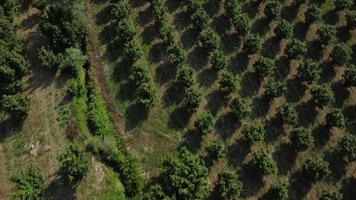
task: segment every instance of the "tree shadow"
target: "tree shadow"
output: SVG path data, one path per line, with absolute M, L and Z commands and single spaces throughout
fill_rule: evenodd
M 313 40 L 308 43 L 308 47 L 307 51 L 306 56 L 311 59 L 318 60 L 323 56 L 323 50 L 322 43 L 318 40 Z
M 116 31 L 115 27 L 116 23 L 114 22 L 106 24 L 103 29 L 99 34 L 99 38 L 100 42 L 104 44 L 108 44 L 114 40 L 115 37 L 116 39 Z
M 256 33 L 260 35 L 260 36 L 264 36 L 269 30 L 269 24 L 270 20 L 266 18 L 263 18 L 256 20 L 254 24 L 252 25 L 251 30 L 252 33 Z
M 285 79 L 285 77 L 289 74 L 290 70 L 290 59 L 289 59 L 285 56 L 283 56 L 279 59 L 275 61 L 277 67 L 274 74 L 276 79 Z
M 258 9 L 260 2 L 258 1 L 247 1 L 247 3 L 244 3 L 242 7 L 243 12 L 247 13 L 250 18 L 254 18 L 256 15 L 258 11 Z
M 270 100 L 265 96 L 261 96 L 253 99 L 253 103 L 251 115 L 252 118 L 256 118 L 261 117 L 267 114 L 268 111 L 270 106 Z
M 237 54 L 235 58 L 234 56 L 230 61 L 229 67 L 232 72 L 236 73 L 240 73 L 247 69 L 247 68 L 249 61 L 249 57 L 247 53 L 245 52 L 241 52 Z
M 319 126 L 313 129 L 312 132 L 313 135 L 315 139 L 315 142 L 316 146 L 321 148 L 324 147 L 329 140 L 330 138 L 330 131 L 328 126 L 324 125 L 319 125 Z
M 134 7 L 140 7 L 144 6 L 147 2 L 148 1 L 142 0 L 129 0 L 129 3 Z
M 232 113 L 227 113 L 219 118 L 216 123 L 216 129 L 218 134 L 222 137 L 226 139 L 232 136 L 235 132 L 235 131 L 241 127 L 241 123 L 234 117 Z
M 309 24 L 301 22 L 297 22 L 295 25 L 294 30 L 294 36 L 298 39 L 302 41 L 304 41 L 306 38 L 306 34 L 308 30 L 309 26 Z
M 96 21 L 95 21 L 97 25 L 101 25 L 106 24 L 112 21 L 113 19 L 113 14 L 112 16 L 111 12 L 113 8 L 113 5 L 111 4 L 107 4 L 109 5 L 105 7 L 98 12 L 96 16 Z
M 243 169 L 240 174 L 242 174 L 240 176 L 244 183 L 244 188 L 242 192 L 242 195 L 246 197 L 250 197 L 256 194 L 256 192 L 258 192 L 260 188 L 264 186 L 263 178 L 261 174 L 259 173 L 255 173 L 259 170 L 251 163 L 253 162 L 249 162 L 249 163 L 242 166 L 242 170 Z
M 240 83 L 241 87 L 239 94 L 243 97 L 250 97 L 256 94 L 258 91 L 261 85 L 261 81 L 254 72 L 247 72 L 241 79 Z
M 312 184 L 312 183 L 306 175 L 305 174 L 303 169 L 292 174 L 290 180 L 290 188 L 291 194 L 290 198 L 293 199 L 303 199 L 311 188 Z
M 140 125 L 142 124 L 142 122 L 146 120 L 148 116 L 148 112 L 142 105 L 135 103 L 133 104 L 131 104 L 127 109 L 125 113 L 126 122 L 125 123 L 125 130 L 128 131 L 132 130 L 136 128 Z
M 9 116 L 11 117 L 7 117 L 4 121 L 0 121 L 0 143 L 4 141 L 7 138 L 17 133 L 21 132 L 23 125 L 25 119 L 17 118 L 13 117 Z
M 177 69 L 174 65 L 175 64 L 168 63 L 170 62 L 166 62 L 161 64 L 156 68 L 155 75 L 155 81 L 159 83 L 159 84 L 163 84 L 166 83 L 171 80 L 174 80 L 176 75 Z
M 275 58 L 275 57 L 278 53 L 280 51 L 279 38 L 275 37 L 270 37 L 272 38 L 269 38 L 262 44 L 261 53 L 263 56 L 268 57 L 272 59 Z
M 185 147 L 191 151 L 191 152 L 195 154 L 199 149 L 201 147 L 202 139 L 202 135 L 197 132 L 193 130 L 188 130 L 183 137 L 183 139 L 180 145 L 179 144 L 179 148 Z
M 137 21 L 140 26 L 144 26 L 149 23 L 152 22 L 153 16 L 153 11 L 151 7 L 150 7 L 148 8 L 147 8 L 143 10 L 141 10 L 138 12 Z
M 197 70 L 201 69 L 202 68 L 207 65 L 208 52 L 205 48 L 197 46 L 192 50 L 188 56 L 188 61 L 187 61 L 190 66 Z
M 277 162 L 279 172 L 284 175 L 289 174 L 287 173 L 291 170 L 295 163 L 297 155 L 297 153 L 292 145 L 287 143 L 282 143 L 277 147 L 275 152 L 272 155 L 273 159 Z
M 349 122 L 353 122 L 351 123 L 347 123 L 347 129 L 351 132 L 349 133 L 356 134 L 356 122 L 355 124 L 356 120 L 356 114 L 355 109 L 356 111 L 356 105 L 351 105 L 347 107 L 343 110 L 344 116 L 347 120 Z
M 352 53 L 353 51 L 351 58 L 351 63 L 355 65 L 356 65 L 356 44 L 352 45 L 351 49 L 352 47 Z
M 154 39 L 158 37 L 158 33 L 157 26 L 153 23 L 145 27 L 142 33 L 141 32 L 141 37 L 143 41 L 144 44 L 151 44 Z
M 329 10 L 323 14 L 322 19 L 325 23 L 329 24 L 334 25 L 339 21 L 339 16 L 335 10 Z
M 208 104 L 207 102 L 206 108 L 215 116 L 218 112 L 221 107 L 225 105 L 226 106 L 228 102 L 228 100 L 225 96 L 221 90 L 216 90 L 209 94 L 208 94 L 207 98 Z
M 133 82 L 128 81 L 126 81 L 120 84 L 120 88 L 116 96 L 116 99 L 121 101 L 132 100 L 134 97 L 134 92 L 136 88 L 136 87 Z
M 333 62 L 323 62 L 325 63 L 321 63 L 320 66 L 322 70 L 321 76 L 319 77 L 321 77 L 319 81 L 322 82 L 331 82 L 331 79 L 335 76 L 336 72 L 332 63 Z
M 229 164 L 230 164 L 235 167 L 241 167 L 245 158 L 250 151 L 250 145 L 245 141 L 241 139 L 240 139 L 235 142 L 235 143 L 230 146 L 229 146 L 227 155 Z
M 285 98 L 290 102 L 298 102 L 303 96 L 305 92 L 306 88 L 299 79 L 295 78 L 297 79 L 291 79 L 287 80 L 287 87 L 288 89 L 285 94 Z
M 331 174 L 329 177 L 330 178 L 334 181 L 336 182 L 340 180 L 344 176 L 346 172 L 346 168 L 348 164 L 349 163 L 346 163 L 342 156 L 337 150 L 333 150 L 333 151 L 326 152 L 325 157 L 325 161 L 332 163 L 329 167 Z
M 172 12 L 176 10 L 181 6 L 182 6 L 183 2 L 184 1 L 166 1 L 165 5 L 170 13 L 171 12 Z
M 175 104 L 177 105 L 182 102 L 182 101 L 184 97 L 184 89 L 175 83 L 171 83 L 173 84 L 169 84 L 168 88 L 165 91 L 163 98 L 164 106 L 167 107 Z
M 187 30 L 187 26 L 188 28 L 191 24 L 190 15 L 188 12 L 184 12 L 184 11 L 182 12 L 178 12 L 175 16 L 173 23 L 178 31 L 186 30 L 185 31 L 185 32 L 189 30 L 189 28 Z M 190 29 L 194 29 L 192 28 L 190 28 Z
M 166 53 L 165 48 L 166 50 L 166 46 L 163 42 L 160 42 L 153 44 L 148 53 L 148 58 L 150 62 L 156 63 L 161 61 L 165 59 L 166 57 Z M 167 63 L 163 63 L 162 65 L 167 65 Z
M 344 199 L 345 200 L 353 200 L 355 198 L 356 194 L 356 189 L 355 191 L 356 183 L 356 177 L 354 176 L 352 177 L 348 177 L 342 180 L 342 185 L 341 192 L 343 193 Z
M 336 34 L 338 41 L 340 41 L 346 43 L 347 43 L 347 41 L 351 39 L 350 29 L 346 26 L 340 26 L 342 27 L 337 27 L 337 36 Z
M 220 5 L 220 0 L 208 0 L 203 6 L 207 13 L 212 17 L 219 11 Z
M 120 82 L 128 79 L 129 75 L 130 75 L 131 67 L 127 62 L 121 61 L 117 63 L 116 62 L 114 69 L 114 70 L 111 76 L 111 79 L 116 82 Z
M 332 89 L 335 95 L 335 103 L 337 107 L 342 107 L 346 99 L 348 98 L 349 94 L 347 90 L 343 84 L 342 82 L 337 82 L 333 84 L 332 85 Z
M 299 114 L 299 122 L 302 126 L 307 127 L 313 123 L 316 117 L 317 113 L 315 109 L 314 101 L 310 100 L 307 102 L 303 102 L 299 105 L 296 106 L 296 110 Z
M 179 130 L 183 129 L 187 126 L 192 115 L 192 113 L 188 112 L 188 110 L 182 106 L 179 106 L 170 114 L 168 123 L 168 127 L 175 130 Z M 197 132 L 196 134 L 198 134 Z
M 286 6 L 282 9 L 281 18 L 284 19 L 289 20 L 287 21 L 291 22 L 296 18 L 299 8 L 298 10 L 299 6 L 300 5 L 292 3 L 290 6 Z
M 212 26 L 216 28 L 215 29 L 219 35 L 222 35 L 226 33 L 226 30 L 229 30 L 230 26 L 230 22 L 228 18 L 224 15 L 220 15 L 220 16 L 213 18 L 212 25 Z
M 47 187 L 45 190 L 45 195 L 48 199 L 55 200 L 74 200 L 76 199 L 75 192 L 75 188 L 73 188 L 65 184 L 61 178 L 57 177 L 52 180 L 52 181 Z
M 201 86 L 210 87 L 214 82 L 217 78 L 217 73 L 215 69 L 211 68 L 205 68 L 204 70 L 199 73 L 198 77 L 198 81 Z
M 273 117 L 272 119 L 266 122 L 265 127 L 266 132 L 265 137 L 265 139 L 264 139 L 266 143 L 272 143 L 276 142 L 276 139 L 284 133 L 283 128 L 283 124 L 279 117 Z
M 182 35 L 180 40 L 181 40 L 182 45 L 184 49 L 189 49 L 193 47 L 194 47 L 195 44 L 198 44 L 197 39 L 198 41 L 198 34 L 195 29 L 191 28 L 188 28 L 184 31 L 183 31 Z
M 239 49 L 242 43 L 241 38 L 238 37 L 236 33 L 225 33 L 227 34 L 222 34 L 221 39 L 222 44 L 221 47 L 224 53 L 232 53 L 236 50 Z

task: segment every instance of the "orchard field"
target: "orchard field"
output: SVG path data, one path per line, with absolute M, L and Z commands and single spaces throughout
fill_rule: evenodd
M 20 187 L 28 175 L 27 182 L 37 186 L 29 199 L 126 199 L 159 200 L 240 199 L 290 199 L 353 200 L 356 196 L 356 3 L 351 0 L 160 0 L 90 0 L 60 1 L 34 0 L 30 3 L 23 3 L 7 22 L 15 25 L 0 24 L 17 29 L 17 37 L 24 42 L 24 51 L 16 47 L 13 53 L 19 61 L 7 61 L 6 54 L 0 71 L 0 77 L 15 76 L 10 80 L 1 78 L 7 85 L 0 88 L 0 131 L 0 181 L 7 184 L 0 185 L 0 198 L 21 199 L 26 189 Z M 6 65 L 22 66 L 25 61 L 30 71 L 25 73 L 16 68 L 11 71 Z M 23 86 L 17 88 L 11 80 L 23 80 Z M 1 41 L 6 44 L 12 40 L 4 36 Z M 39 107 L 47 117 L 40 118 Z M 8 6 L 12 0 L 6 0 L 2 7 Z M 6 22 L 8 13 L 0 12 Z M 12 175 L 16 168 L 23 170 Z M 22 125 L 16 123 L 20 117 Z M 60 196 L 63 191 L 69 195 Z

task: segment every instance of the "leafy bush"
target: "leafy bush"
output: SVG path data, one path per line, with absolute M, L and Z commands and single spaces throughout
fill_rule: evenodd
M 132 8 L 127 1 L 119 1 L 116 3 L 112 4 L 112 5 L 111 15 L 117 20 L 121 20 L 125 18 L 128 18 L 129 16 L 132 12 Z
M 215 139 L 206 146 L 206 150 L 208 154 L 209 158 L 210 158 L 214 161 L 218 160 L 219 159 L 224 157 L 227 151 L 225 145 L 222 140 L 218 139 Z
M 173 44 L 168 50 L 168 56 L 169 58 L 172 62 L 173 63 L 177 65 L 184 63 L 187 58 L 187 55 L 185 51 L 181 46 L 177 44 Z
M 197 9 L 195 13 L 191 16 L 192 22 L 194 26 L 195 27 L 200 30 L 202 30 L 206 28 L 208 26 L 210 17 L 209 16 L 206 12 L 201 6 L 199 9 Z
M 346 133 L 346 135 L 340 140 L 339 145 L 339 151 L 344 155 L 348 156 L 348 158 L 352 161 L 356 159 L 356 139 L 355 135 L 352 135 L 348 133 Z
M 265 129 L 263 124 L 259 122 L 253 122 L 249 123 L 244 127 L 242 131 L 243 139 L 249 143 L 252 144 L 258 141 L 262 141 L 264 139 L 265 133 Z
M 160 0 L 153 0 L 151 2 L 153 9 L 153 13 L 154 17 L 159 24 L 162 25 L 162 23 L 166 21 L 167 15 L 167 9 L 164 3 L 164 1 Z
M 19 94 L 14 94 L 16 95 L 2 95 L 0 99 L 0 110 L 2 110 L 11 115 L 15 117 L 20 118 L 26 117 L 30 109 L 30 99 L 27 97 L 23 96 Z
M 334 63 L 339 64 L 341 65 L 346 64 L 351 60 L 352 52 L 353 54 L 351 47 L 346 44 L 342 43 L 338 43 L 340 44 L 336 44 L 331 54 L 332 59 Z
M 89 169 L 90 165 L 90 160 L 88 155 L 75 144 L 71 144 L 70 146 L 66 148 L 63 152 L 59 154 L 58 159 L 60 164 L 61 170 L 63 177 L 67 184 L 74 185 L 83 177 L 86 175 Z
M 274 79 L 269 79 L 266 86 L 265 97 L 269 98 L 267 99 L 272 99 L 278 97 L 283 96 L 283 95 L 287 89 L 286 84 L 286 83 L 282 81 L 278 81 Z
M 205 179 L 208 174 L 208 170 L 205 166 L 203 161 L 197 156 L 193 154 L 188 150 L 186 148 L 182 148 L 179 152 L 172 156 L 168 157 L 163 161 L 161 174 L 164 184 L 163 186 L 171 196 L 174 196 L 178 199 L 190 199 L 201 200 L 206 198 L 209 194 L 208 186 Z
M 128 63 L 128 64 L 132 64 L 138 61 L 143 54 L 143 50 L 142 50 L 141 46 L 139 46 L 135 40 L 128 41 L 130 42 L 125 43 L 123 50 L 123 54 L 124 58 Z
M 269 150 L 265 148 L 261 148 L 261 149 L 253 151 L 252 154 L 252 161 L 255 167 L 264 175 L 272 175 L 276 174 L 278 170 L 276 162 L 272 159 L 271 155 Z
M 247 14 L 241 13 L 243 14 L 238 14 L 234 15 L 231 19 L 231 23 L 232 23 L 236 31 L 240 36 L 244 36 L 247 35 L 251 27 L 251 20 Z
M 44 10 L 46 7 L 48 3 L 48 0 L 32 0 L 32 5 L 36 8 L 42 10 Z
M 344 116 L 341 109 L 333 109 L 326 115 L 326 119 L 327 123 L 331 126 L 333 126 L 341 128 L 345 127 L 346 123 Z
M 314 23 L 320 20 L 321 18 L 321 10 L 318 5 L 314 4 L 311 4 L 305 13 L 305 22 L 309 24 Z
M 12 176 L 10 179 L 15 185 L 16 191 L 10 193 L 9 198 L 15 200 L 19 199 L 34 200 L 43 200 L 45 195 L 45 182 L 39 168 L 32 166 L 31 166 L 26 169 L 21 171 L 20 171 Z
M 285 52 L 287 56 L 291 59 L 298 59 L 302 58 L 305 53 L 306 53 L 307 49 L 307 47 L 305 43 L 297 39 L 292 39 L 288 41 Z
M 319 36 L 319 42 L 320 40 L 322 44 L 328 44 L 335 41 L 337 32 L 336 27 L 331 25 L 325 24 L 321 24 L 317 31 L 318 38 Z
M 120 20 L 119 24 L 118 24 L 116 29 L 119 39 L 125 43 L 126 43 L 134 39 L 135 36 L 137 31 L 134 23 L 130 18 L 126 18 L 122 20 Z
M 352 11 L 348 11 L 346 14 L 346 18 L 348 27 L 353 28 L 355 28 L 356 26 L 356 11 L 350 10 Z
M 155 104 L 156 94 L 156 90 L 153 84 L 154 83 L 144 83 L 146 84 L 142 84 L 137 88 L 136 93 L 136 102 L 141 105 L 148 109 L 154 105 Z
M 159 184 L 154 184 L 156 185 L 151 185 L 148 190 L 149 191 L 144 192 L 143 197 L 142 199 L 145 200 L 170 200 L 170 199 L 164 192 L 162 188 Z
M 40 61 L 42 66 L 48 70 L 56 70 L 60 64 L 61 61 L 60 58 L 55 55 L 54 52 L 49 49 L 43 47 L 39 50 L 38 55 L 38 57 Z
M 275 200 L 287 200 L 289 199 L 288 190 L 289 185 L 287 181 L 288 180 L 280 179 L 274 182 L 273 183 L 269 191 L 270 197 Z
M 188 7 L 188 11 L 192 13 L 196 12 L 198 9 L 202 7 L 202 1 L 198 0 L 187 0 Z
M 296 124 L 298 120 L 298 114 L 296 110 L 295 109 L 294 105 L 293 105 L 290 103 L 287 102 L 282 105 L 282 106 L 278 108 L 278 112 L 277 110 L 279 116 L 285 124 L 286 123 L 292 125 Z
M 264 12 L 267 17 L 272 19 L 276 19 L 280 18 L 281 13 L 282 9 L 282 6 L 280 2 L 272 0 L 273 1 L 268 1 L 265 6 Z
M 139 63 L 135 63 L 132 67 L 131 72 L 129 78 L 129 80 L 133 82 L 135 85 L 137 87 L 150 81 L 151 81 L 150 73 L 148 68 L 146 65 Z
M 177 44 L 175 44 L 175 39 L 173 31 L 173 27 L 167 21 L 163 21 L 160 26 L 159 29 L 159 34 L 164 43 L 170 47 L 177 46 Z
M 204 112 L 198 116 L 199 117 L 195 120 L 194 125 L 195 128 L 199 133 L 204 135 L 207 134 L 212 131 L 215 124 L 215 120 L 211 113 L 206 111 Z
M 211 62 L 213 66 L 213 68 L 219 70 L 225 68 L 226 68 L 227 64 L 227 60 L 223 53 L 220 49 L 216 49 L 212 51 L 211 56 Z
M 353 6 L 354 2 L 353 0 L 334 0 L 334 2 L 336 9 L 340 10 L 345 9 L 351 8 Z
M 241 98 L 237 98 L 233 100 L 230 105 L 230 109 L 234 116 L 239 119 L 246 118 L 251 112 L 252 111 L 251 106 L 247 99 Z
M 321 195 L 319 199 L 320 200 L 342 200 L 343 198 L 343 194 L 338 191 L 334 189 L 330 189 L 332 188 L 324 190 L 321 193 Z
M 239 11 L 239 5 L 238 0 L 227 0 L 225 1 L 224 2 L 224 6 L 226 15 L 231 19 L 233 16 L 237 15 L 237 14 Z
M 184 67 L 180 68 L 177 74 L 177 81 L 178 85 L 186 89 L 191 87 L 195 84 L 196 80 L 195 78 L 195 74 L 194 70 L 187 66 L 182 66 Z
M 188 112 L 195 112 L 198 108 L 200 104 L 202 97 L 201 93 L 200 93 L 196 90 L 193 88 L 189 88 L 186 92 L 183 102 L 184 107 L 186 108 Z
M 66 49 L 66 52 L 64 60 L 64 66 L 71 76 L 75 78 L 80 78 L 80 75 L 81 77 L 83 71 L 83 67 L 87 60 L 87 58 L 82 52 L 80 49 L 72 48 L 68 48 L 70 49 Z
M 241 192 L 243 188 L 243 183 L 237 179 L 237 175 L 235 173 L 228 171 L 223 171 L 225 172 L 220 172 L 218 175 L 217 185 L 216 186 L 218 190 L 220 196 L 225 198 L 228 199 L 234 199 L 239 197 Z
M 318 106 L 322 107 L 332 103 L 335 101 L 334 94 L 330 86 L 331 85 L 325 84 L 321 85 L 315 86 L 310 91 L 313 97 L 314 103 Z
M 255 67 L 255 71 L 257 75 L 261 78 L 267 77 L 273 74 L 274 70 L 276 69 L 276 65 L 274 61 L 271 59 L 263 56 L 259 58 L 254 65 Z
M 318 63 L 315 62 L 309 59 L 308 60 L 301 64 L 299 68 L 298 69 L 298 73 L 297 75 L 301 80 L 306 82 L 310 84 L 319 80 L 321 75 L 321 69 Z
M 240 88 L 238 83 L 239 81 L 239 77 L 236 76 L 231 73 L 227 72 L 224 72 L 222 75 L 221 80 L 219 82 L 220 86 L 220 90 L 226 95 L 230 95 L 232 93 L 237 92 Z
M 278 25 L 275 30 L 275 33 L 277 37 L 282 38 L 290 38 L 292 36 L 293 32 L 293 25 L 291 25 L 289 21 L 282 19 L 278 24 Z
M 251 34 L 247 36 L 243 46 L 243 50 L 247 53 L 250 54 L 254 54 L 258 52 L 260 50 L 261 46 L 261 39 L 260 37 L 256 35 Z
M 216 31 L 209 27 L 206 27 L 200 34 L 200 38 L 199 38 L 201 43 L 203 47 L 210 51 L 212 51 L 219 48 L 221 43 L 220 37 Z
M 356 86 L 356 66 L 352 65 L 347 68 L 346 69 L 344 73 L 344 81 L 347 86 Z
M 291 140 L 293 144 L 297 151 L 304 151 L 313 147 L 314 147 L 314 139 L 309 129 L 304 128 L 300 127 L 302 128 L 297 128 L 291 131 Z
M 329 169 L 329 163 L 323 160 L 320 156 L 315 156 L 315 155 L 307 159 L 303 166 L 306 173 L 312 181 L 316 182 L 317 181 L 322 179 L 326 177 L 331 173 Z

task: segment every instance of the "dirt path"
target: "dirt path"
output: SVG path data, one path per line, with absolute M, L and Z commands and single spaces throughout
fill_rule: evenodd
M 125 139 L 127 138 L 127 134 L 126 134 L 121 120 L 118 115 L 111 97 L 107 88 L 107 83 L 105 75 L 105 68 L 103 64 L 100 59 L 100 53 L 99 53 L 102 49 L 97 39 L 97 32 L 95 23 L 92 17 L 92 13 L 91 6 L 89 1 L 85 1 L 86 11 L 88 13 L 86 16 L 86 20 L 88 24 L 88 32 L 87 47 L 86 47 L 88 58 L 93 68 L 93 73 L 94 83 L 96 87 L 99 91 L 103 98 L 105 102 L 107 110 L 116 129 L 119 134 Z

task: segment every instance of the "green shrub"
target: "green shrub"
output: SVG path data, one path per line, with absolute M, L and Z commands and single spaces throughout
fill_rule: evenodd
M 143 54 L 143 50 L 142 50 L 141 46 L 139 46 L 135 40 L 133 40 L 126 43 L 125 43 L 123 51 L 123 55 L 125 60 L 130 64 L 132 64 L 138 61 Z
M 61 172 L 63 177 L 67 184 L 71 185 L 75 185 L 81 179 L 86 175 L 89 169 L 91 163 L 88 155 L 75 144 L 71 144 L 70 146 L 66 148 L 63 152 L 59 154 L 58 158 L 59 164 L 60 162 Z
M 346 123 L 346 121 L 343 114 L 341 109 L 332 109 L 326 116 L 326 120 L 328 125 L 333 126 L 341 128 L 345 127 Z
M 355 135 L 352 135 L 348 133 L 346 133 L 346 135 L 340 140 L 339 145 L 339 150 L 343 155 L 348 156 L 348 158 L 352 161 L 356 159 L 356 139 Z
M 240 89 L 240 85 L 238 83 L 240 79 L 236 76 L 231 73 L 227 72 L 224 72 L 219 82 L 220 86 L 220 90 L 226 95 L 229 95 L 233 93 L 238 91 Z
M 261 48 L 261 39 L 260 37 L 256 35 L 251 34 L 247 36 L 243 46 L 243 50 L 247 53 L 250 54 L 254 54 L 258 52 Z
M 230 109 L 232 113 L 236 118 L 241 119 L 246 118 L 251 112 L 252 111 L 251 106 L 247 99 L 243 98 L 237 98 L 233 100 L 230 105 Z
M 356 11 L 352 10 L 348 11 L 347 10 L 346 16 L 347 24 L 349 28 L 355 28 L 356 26 Z
M 316 82 L 320 79 L 321 73 L 321 69 L 318 63 L 308 59 L 299 66 L 297 75 L 301 80 L 306 82 L 310 84 Z
M 278 200 L 287 200 L 289 199 L 288 190 L 289 185 L 287 180 L 281 179 L 278 180 L 274 182 L 269 190 L 269 192 L 271 199 Z
M 11 115 L 17 118 L 21 118 L 26 117 L 28 113 L 30 110 L 30 100 L 28 97 L 20 95 L 21 94 L 16 94 L 14 95 L 2 95 L 0 99 L 0 110 L 2 110 Z
M 308 158 L 304 164 L 303 166 L 306 173 L 312 181 L 316 182 L 317 181 L 322 179 L 326 177 L 331 173 L 329 169 L 329 163 L 325 161 L 319 156 L 313 156 L 309 158 Z
M 218 161 L 217 160 L 224 157 L 227 151 L 227 147 L 226 149 L 225 145 L 222 140 L 218 139 L 215 139 L 206 146 L 206 150 L 208 154 L 209 158 L 210 158 L 214 161 Z
M 204 112 L 198 116 L 194 123 L 194 126 L 195 128 L 200 134 L 205 135 L 209 133 L 214 130 L 213 129 L 215 124 L 215 120 L 211 113 L 206 111 Z
M 36 8 L 42 10 L 44 10 L 48 4 L 48 0 L 32 0 L 32 5 Z
M 137 31 L 134 23 L 130 18 L 126 18 L 122 20 L 120 20 L 119 24 L 118 24 L 116 29 L 119 39 L 125 43 L 126 43 L 133 40 L 135 36 Z
M 243 139 L 249 143 L 252 144 L 258 141 L 263 141 L 265 134 L 265 129 L 263 124 L 259 122 L 250 122 L 244 127 L 242 131 Z
M 144 108 L 148 109 L 153 106 L 154 106 L 156 98 L 156 90 L 152 82 L 149 83 L 142 84 L 137 88 L 136 93 L 136 102 L 141 105 L 145 107 Z
M 265 97 L 269 98 L 267 99 L 272 99 L 278 97 L 283 96 L 283 95 L 287 89 L 286 84 L 286 83 L 282 81 L 278 81 L 274 79 L 269 79 L 266 86 Z
M 350 8 L 351 10 L 352 5 L 353 7 L 354 1 L 352 0 L 334 0 L 334 2 L 336 9 L 340 10 L 344 9 L 348 9 Z
M 239 13 L 239 7 L 240 9 L 239 5 L 238 0 L 227 0 L 225 1 L 224 2 L 224 6 L 226 15 L 231 19 L 231 18 Z
M 9 194 L 10 199 L 16 200 L 20 199 L 33 200 L 41 200 L 45 199 L 45 182 L 39 168 L 32 166 L 31 166 L 26 169 L 21 171 L 20 171 L 12 176 L 11 176 L 10 180 L 15 184 L 16 191 L 13 192 Z
M 220 49 L 216 49 L 212 51 L 211 56 L 211 62 L 214 69 L 220 70 L 227 67 L 227 60 L 223 53 Z
M 160 26 L 159 29 L 159 34 L 164 43 L 170 47 L 177 46 L 177 44 L 175 44 L 175 39 L 173 31 L 174 31 L 172 25 L 170 25 L 167 21 L 163 21 Z
M 82 52 L 80 49 L 72 48 L 68 48 L 70 49 L 66 49 L 66 52 L 64 60 L 64 66 L 73 78 L 81 78 L 81 77 L 83 73 L 83 67 L 86 62 L 87 62 L 87 58 Z
M 279 116 L 285 124 L 286 123 L 292 125 L 296 124 L 298 120 L 298 114 L 296 110 L 295 111 L 295 106 L 290 103 L 286 102 L 280 107 L 279 107 L 277 112 Z
M 293 144 L 297 151 L 305 151 L 305 150 L 313 148 L 315 142 L 313 137 L 309 129 L 304 128 L 300 127 L 302 128 L 297 128 L 291 131 L 291 140 Z
M 196 90 L 193 88 L 189 88 L 186 92 L 183 102 L 184 107 L 186 108 L 188 112 L 196 112 L 200 104 L 202 97 L 201 93 L 200 93 Z
M 155 185 L 151 185 L 146 192 L 144 192 L 142 199 L 145 200 L 170 200 L 170 199 L 164 192 L 162 188 L 159 184 L 153 184 Z
M 314 23 L 318 21 L 320 21 L 321 17 L 321 10 L 318 5 L 314 4 L 311 4 L 305 13 L 305 22 L 309 24 Z
M 329 84 L 323 84 L 322 85 L 314 86 L 310 91 L 313 97 L 313 100 L 316 105 L 321 107 L 326 106 L 330 104 L 335 102 L 334 94 Z
M 203 47 L 210 51 L 212 51 L 219 48 L 221 44 L 220 36 L 216 32 L 216 31 L 209 27 L 204 28 L 200 34 L 200 38 L 199 39 Z
M 337 39 L 336 38 L 337 31 L 335 26 L 326 24 L 321 24 L 317 31 L 318 38 L 319 36 L 319 42 L 320 40 L 322 44 L 328 44 L 333 42 Z
M 356 66 L 352 65 L 347 68 L 346 69 L 343 76 L 344 77 L 344 81 L 347 86 L 356 86 Z
M 191 17 L 192 22 L 194 26 L 195 27 L 200 30 L 202 30 L 206 28 L 208 26 L 210 17 L 209 16 L 206 12 L 201 6 L 200 8 L 196 10 L 196 11 Z
M 60 64 L 61 61 L 60 58 L 55 55 L 54 52 L 47 48 L 41 47 L 38 53 L 38 57 L 40 61 L 42 66 L 46 69 L 49 70 L 56 70 Z
M 132 67 L 131 72 L 129 78 L 129 80 L 133 82 L 135 85 L 137 87 L 141 85 L 151 81 L 150 73 L 148 68 L 146 65 L 139 63 L 134 63 L 134 65 Z
M 290 38 L 292 36 L 293 32 L 293 25 L 291 25 L 289 21 L 282 19 L 278 24 L 278 25 L 275 29 L 275 33 L 277 37 L 282 38 Z
M 244 36 L 248 34 L 248 33 L 251 28 L 251 19 L 247 16 L 249 15 L 242 13 L 244 14 L 238 14 L 234 15 L 231 19 L 231 22 L 234 27 L 236 31 L 240 36 Z
M 187 55 L 184 49 L 178 44 L 173 44 L 168 50 L 168 56 L 169 58 L 172 62 L 173 63 L 177 65 L 184 63 L 187 58 Z
M 272 1 L 268 1 L 265 6 L 264 12 L 267 17 L 272 19 L 276 19 L 280 18 L 281 13 L 282 9 L 282 7 L 281 3 L 277 1 L 271 0 Z
M 273 175 L 277 173 L 278 171 L 277 165 L 275 161 L 272 158 L 271 154 L 269 150 L 265 148 L 261 148 L 261 149 L 253 151 L 252 154 L 252 162 L 255 167 L 264 175 Z
M 162 24 L 162 22 L 165 22 L 167 18 L 167 12 L 168 12 L 167 8 L 164 3 L 164 1 L 160 0 L 153 0 L 151 2 L 153 9 L 153 15 L 156 20 L 159 24 Z
M 334 189 L 330 189 L 332 188 L 324 190 L 321 193 L 321 195 L 319 199 L 320 200 L 342 200 L 343 198 L 343 194 L 338 191 Z
M 232 172 L 228 171 L 223 171 L 218 174 L 218 178 L 216 188 L 217 186 L 218 191 L 220 196 L 225 198 L 228 199 L 234 199 L 239 197 L 241 192 L 243 188 L 243 183 L 240 181 L 238 179 L 236 174 Z
M 116 3 L 112 4 L 112 8 L 111 13 L 113 17 L 117 20 L 121 20 L 125 18 L 128 18 L 132 12 L 132 8 L 127 1 L 119 1 Z
M 332 59 L 334 63 L 341 65 L 346 64 L 351 60 L 351 55 L 352 57 L 353 52 L 351 48 L 351 47 L 346 44 L 342 43 L 336 44 L 331 54 Z
M 192 87 L 195 83 L 196 81 L 195 74 L 194 70 L 187 66 L 182 66 L 184 67 L 180 68 L 177 74 L 177 81 L 178 85 L 184 88 L 185 89 Z
M 292 39 L 288 41 L 285 51 L 286 55 L 291 59 L 299 59 L 303 57 L 307 50 L 307 47 L 305 43 L 297 39 Z
M 259 58 L 254 65 L 255 67 L 255 71 L 257 75 L 261 78 L 264 78 L 269 76 L 273 74 L 274 70 L 276 69 L 276 65 L 274 61 L 271 59 L 263 56 Z

